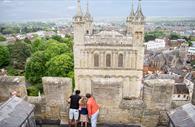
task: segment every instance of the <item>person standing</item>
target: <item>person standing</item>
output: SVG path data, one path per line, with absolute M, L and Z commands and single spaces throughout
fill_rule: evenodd
M 92 95 L 88 93 L 87 92 L 86 96 L 88 99 L 87 104 L 88 116 L 91 120 L 91 127 L 96 127 L 97 123 L 97 119 L 99 114 L 99 108 L 100 108 L 98 104 L 96 102 L 94 98 L 93 96 L 92 98 Z
M 88 121 L 88 117 L 87 104 L 87 98 L 86 97 L 82 97 L 79 102 L 80 106 L 79 111 L 80 109 L 80 117 L 81 127 L 83 127 L 83 125 L 86 127 L 87 127 Z
M 77 127 L 79 115 L 79 100 L 81 99 L 80 94 L 80 90 L 76 90 L 74 95 L 71 95 L 68 101 L 70 103 L 69 116 L 69 127 L 71 127 L 72 123 L 73 118 L 74 120 L 75 127 Z

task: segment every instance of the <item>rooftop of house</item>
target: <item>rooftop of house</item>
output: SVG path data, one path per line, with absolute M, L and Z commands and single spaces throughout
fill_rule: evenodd
M 179 127 L 195 127 L 195 106 L 190 103 L 185 105 L 184 105 L 173 110 L 169 112 L 168 111 L 168 115 L 173 125 L 174 123 L 174 126 Z
M 16 126 L 18 127 L 22 125 L 25 120 L 30 116 L 34 109 L 34 105 L 31 104 L 27 102 L 20 98 L 14 96 L 2 104 L 0 106 L 0 127 L 16 127 Z
M 174 76 L 167 74 L 152 74 L 150 75 L 146 77 L 145 76 L 145 80 L 156 79 L 174 79 Z

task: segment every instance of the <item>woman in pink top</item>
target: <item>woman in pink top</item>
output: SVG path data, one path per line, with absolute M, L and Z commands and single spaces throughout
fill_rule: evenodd
M 92 95 L 88 93 L 87 95 L 86 93 L 86 97 L 88 98 L 87 104 L 88 116 L 91 120 L 91 127 L 96 127 L 97 122 L 97 118 L 99 114 L 99 106 L 96 102 L 95 99 L 91 96 Z

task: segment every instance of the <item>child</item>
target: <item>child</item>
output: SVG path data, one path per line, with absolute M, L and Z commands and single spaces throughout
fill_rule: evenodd
M 88 120 L 88 116 L 87 113 L 88 115 L 87 106 L 87 98 L 86 97 L 82 97 L 79 102 L 80 106 L 79 110 L 80 108 L 80 117 L 81 127 L 83 127 L 83 122 L 85 125 L 85 127 L 87 127 Z

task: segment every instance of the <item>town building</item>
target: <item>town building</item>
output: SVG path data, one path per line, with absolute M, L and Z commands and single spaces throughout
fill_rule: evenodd
M 173 101 L 186 101 L 190 100 L 190 95 L 188 87 L 187 88 L 186 84 L 182 83 L 178 84 L 180 83 L 174 85 L 174 92 L 172 98 Z
M 145 43 L 146 49 L 147 50 L 157 50 L 165 48 L 166 44 L 165 40 L 163 39 L 155 39 L 154 41 L 150 41 Z
M 175 109 L 171 111 L 167 112 L 167 114 L 169 118 L 169 123 L 168 127 L 195 127 L 195 87 L 193 90 L 193 94 L 191 103 L 186 104 Z
M 34 110 L 35 106 L 27 102 L 22 99 L 15 96 L 13 96 L 8 100 L 0 105 L 0 127 L 36 127 L 34 116 Z

